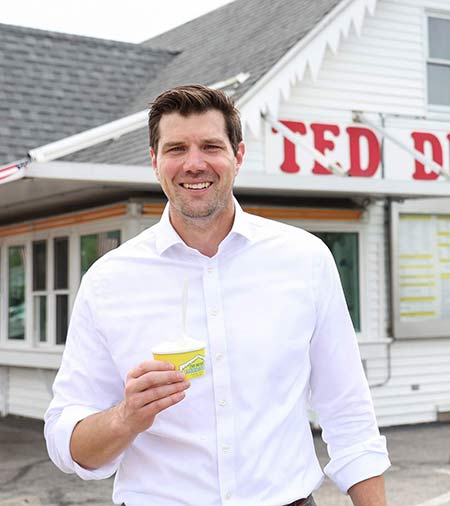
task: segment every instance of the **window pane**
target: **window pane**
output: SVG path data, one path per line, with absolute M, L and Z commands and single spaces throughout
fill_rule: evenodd
M 432 58 L 445 59 L 450 60 L 450 20 L 448 19 L 428 17 L 429 48 L 429 56 Z
M 314 233 L 324 241 L 331 251 L 335 260 L 338 269 L 351 318 L 356 331 L 360 331 L 359 285 L 359 264 L 358 237 L 358 233 L 340 233 L 325 232 L 321 233 Z
M 97 250 L 97 242 L 98 242 L 96 233 L 95 234 L 87 235 L 81 236 L 80 246 L 81 264 L 81 276 L 83 276 L 98 257 Z
M 47 261 L 47 245 L 46 241 L 37 241 L 33 243 L 33 290 L 36 291 L 42 290 L 46 290 Z
M 69 242 L 67 237 L 60 237 L 54 239 L 54 289 L 68 289 L 68 269 L 69 265 L 68 250 L 68 242 Z
M 33 312 L 33 334 L 37 337 L 40 342 L 45 342 L 47 339 L 47 296 L 43 295 L 41 296 L 35 296 L 33 302 L 34 309 Z
M 9 282 L 8 291 L 8 339 L 25 340 L 25 246 L 9 247 L 8 256 L 8 278 Z
M 450 105 L 450 66 L 431 64 L 427 64 L 428 72 L 428 101 L 430 104 L 443 105 Z
M 81 277 L 85 274 L 89 268 L 96 260 L 107 252 L 119 246 L 120 244 L 120 230 L 105 232 L 97 234 L 93 234 L 81 236 L 80 240 L 81 264 Z
M 66 342 L 66 338 L 68 327 L 68 295 L 56 295 L 56 344 L 63 344 Z

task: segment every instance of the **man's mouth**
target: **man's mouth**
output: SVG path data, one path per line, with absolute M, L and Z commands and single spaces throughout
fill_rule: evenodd
M 183 188 L 188 189 L 195 190 L 199 190 L 208 188 L 213 183 L 209 182 L 200 182 L 198 183 L 182 183 Z

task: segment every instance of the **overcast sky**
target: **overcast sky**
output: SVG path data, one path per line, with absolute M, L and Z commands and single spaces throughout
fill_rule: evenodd
M 183 0 L 0 0 L 0 23 L 12 24 L 49 30 L 130 42 L 140 42 L 151 37 L 181 24 L 232 1 L 230 0 L 195 0 L 191 1 Z

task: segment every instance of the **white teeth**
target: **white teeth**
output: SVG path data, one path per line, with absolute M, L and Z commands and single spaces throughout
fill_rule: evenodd
M 209 182 L 204 182 L 200 183 L 196 183 L 192 184 L 183 183 L 182 186 L 187 189 L 203 189 L 208 187 L 212 184 Z

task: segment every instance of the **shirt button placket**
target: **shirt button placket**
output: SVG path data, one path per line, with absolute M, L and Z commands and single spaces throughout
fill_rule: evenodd
M 235 471 L 233 466 L 232 447 L 234 440 L 234 431 L 231 387 L 229 365 L 227 358 L 227 346 L 219 274 L 218 261 L 216 257 L 209 261 L 204 270 L 203 280 L 211 357 L 211 366 L 213 385 L 216 402 L 217 449 L 218 469 L 218 475 L 222 498 L 228 506 L 233 504 L 233 494 L 236 487 Z

